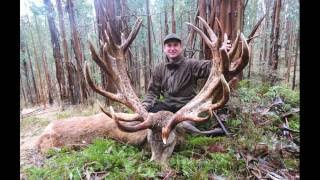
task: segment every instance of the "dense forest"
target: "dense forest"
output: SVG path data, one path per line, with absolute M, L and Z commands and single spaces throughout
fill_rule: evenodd
M 79 1 L 56 1 L 36 2 L 21 1 L 21 6 L 27 13 L 21 14 L 20 21 L 20 80 L 21 107 L 27 107 L 41 105 L 45 106 L 52 103 L 67 104 L 74 104 L 87 103 L 99 97 L 88 87 L 84 81 L 82 68 L 85 61 L 91 60 L 88 42 L 90 39 L 97 47 L 102 36 L 105 23 L 103 23 L 107 18 L 111 19 L 114 31 L 119 37 L 120 33 L 127 34 L 138 16 L 143 18 L 143 24 L 141 30 L 130 49 L 128 68 L 131 79 L 137 79 L 131 82 L 140 96 L 144 95 L 153 66 L 164 58 L 162 40 L 167 33 L 176 32 L 184 40 L 185 54 L 191 57 L 202 59 L 210 57 L 202 45 L 200 36 L 188 27 L 184 22 L 198 23 L 197 15 L 208 18 L 212 7 L 208 1 L 176 1 L 172 0 L 138 1 L 132 1 L 128 0 L 107 2 L 78 0 Z M 240 29 L 247 37 L 252 28 L 261 17 L 266 16 L 253 39 L 250 64 L 245 70 L 242 78 L 264 83 L 279 84 L 286 84 L 294 89 L 299 87 L 299 2 L 286 0 L 279 1 L 265 0 L 248 0 L 238 4 L 242 5 L 237 22 Z M 107 78 L 102 74 L 97 66 L 93 64 L 92 69 L 95 81 L 106 87 L 113 88 L 108 83 Z M 236 37 L 230 30 L 229 35 L 231 39 Z M 219 5 L 219 0 L 215 5 Z
M 228 177 L 232 179 L 255 178 L 281 179 L 285 177 L 291 179 L 299 179 L 299 127 L 300 47 L 299 37 L 300 33 L 299 0 L 129 0 L 20 0 L 20 106 L 21 114 L 20 123 L 22 155 L 23 163 L 20 167 L 27 179 L 49 178 L 76 179 L 92 178 L 131 179 L 170 178 L 212 179 Z M 112 140 L 97 140 L 89 146 L 82 147 L 76 151 L 68 149 L 54 149 L 46 155 L 47 160 L 40 166 L 27 166 L 26 143 L 43 131 L 44 127 L 50 123 L 52 119 L 61 119 L 77 116 L 87 116 L 97 114 L 100 110 L 97 105 L 97 100 L 107 105 L 113 105 L 117 111 L 131 111 L 92 90 L 86 81 L 84 70 L 86 61 L 90 64 L 91 77 L 96 84 L 113 93 L 117 89 L 108 76 L 93 60 L 91 45 L 101 53 L 103 43 L 109 40 L 106 30 L 109 26 L 113 41 L 120 44 L 122 37 L 128 37 L 137 19 L 142 17 L 142 24 L 140 30 L 125 56 L 128 76 L 135 92 L 140 99 L 144 99 L 154 66 L 165 58 L 163 43 L 164 37 L 170 33 L 176 33 L 181 37 L 185 56 L 201 60 L 213 58 L 210 50 L 199 34 L 185 22 L 190 22 L 201 29 L 205 29 L 197 17 L 202 17 L 216 33 L 221 26 L 232 43 L 236 39 L 238 30 L 251 39 L 249 64 L 236 78 L 229 103 L 219 114 L 226 127 L 236 136 L 210 137 L 186 136 L 186 143 L 180 147 L 170 160 L 170 170 L 148 161 L 149 154 L 140 148 Z M 58 112 L 44 117 L 45 113 L 52 113 L 54 108 Z M 257 28 L 254 34 L 251 33 L 253 28 Z M 108 151 L 111 156 L 103 156 Z M 254 26 L 261 21 L 260 27 Z

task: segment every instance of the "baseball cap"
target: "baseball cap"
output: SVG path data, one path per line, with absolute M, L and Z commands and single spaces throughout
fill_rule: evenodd
M 165 36 L 164 40 L 164 44 L 169 40 L 173 40 L 174 39 L 179 41 L 180 43 L 181 41 L 181 40 L 179 36 L 174 33 L 170 33 L 172 34 L 167 34 L 169 35 Z

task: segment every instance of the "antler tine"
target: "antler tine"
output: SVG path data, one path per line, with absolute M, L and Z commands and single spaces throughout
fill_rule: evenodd
M 126 41 L 124 41 L 121 45 L 121 49 L 125 52 L 131 44 L 137 35 L 142 24 L 142 19 L 140 16 L 136 21 L 133 28 L 128 37 Z
M 207 45 L 208 45 L 210 49 L 213 49 L 214 45 L 213 47 L 213 44 L 205 34 L 205 33 L 198 28 L 192 24 L 187 22 L 184 22 L 189 25 L 196 31 L 197 31 L 204 40 Z
M 135 114 L 119 113 L 113 113 L 113 114 L 105 110 L 102 106 L 98 100 L 98 103 L 100 110 L 108 116 L 108 117 L 113 118 L 113 117 L 121 121 L 128 121 L 126 122 L 135 121 L 143 121 L 143 119 L 140 115 L 135 113 Z
M 226 74 L 224 73 L 229 71 L 230 62 L 230 59 L 226 49 L 225 47 L 221 47 L 219 50 L 221 60 L 220 65 L 220 70 L 222 74 Z
M 217 47 L 220 47 L 222 43 L 222 40 L 221 35 L 222 37 L 224 33 L 224 29 L 222 27 L 220 22 L 217 17 L 215 19 L 218 25 L 219 32 L 218 35 L 217 43 Z
M 230 76 L 232 77 L 236 75 L 242 70 L 243 70 L 246 65 L 247 65 L 249 61 L 249 57 L 250 51 L 248 44 L 243 34 L 241 32 L 241 36 L 242 50 L 240 58 L 233 62 L 231 62 L 229 73 Z
M 103 54 L 103 58 L 101 58 L 98 54 L 91 41 L 89 39 L 89 46 L 91 53 L 92 58 L 98 65 L 101 68 L 106 72 L 108 76 L 112 77 L 111 80 L 115 82 L 117 81 L 117 79 L 115 75 L 114 76 L 114 71 L 112 69 L 109 61 L 112 60 L 113 57 L 109 56 L 106 56 L 109 58 L 105 59 L 105 54 Z M 105 49 L 105 44 L 103 49 Z M 104 58 L 105 60 L 105 61 L 103 60 Z
M 116 44 L 113 37 L 112 38 L 111 30 L 112 32 L 110 25 L 110 24 L 108 21 L 107 24 L 106 30 L 104 30 L 104 33 L 106 37 L 107 42 L 106 42 L 109 47 L 110 45 L 110 50 L 114 51 L 115 49 L 119 49 L 119 45 Z
M 224 106 L 228 101 L 230 97 L 230 88 L 223 74 L 221 74 L 220 79 L 222 86 L 223 91 L 222 96 L 222 97 L 219 101 L 215 103 L 210 105 L 210 109 L 208 109 L 212 111 L 218 109 Z
M 152 126 L 152 122 L 149 118 L 146 120 L 142 122 L 135 125 L 127 125 L 120 123 L 118 119 L 117 119 L 113 110 L 112 106 L 110 106 L 112 115 L 113 118 L 111 119 L 114 119 L 119 129 L 123 130 L 121 131 L 130 132 L 134 132 L 142 130 L 147 129 Z
M 101 95 L 109 98 L 115 101 L 122 103 L 124 103 L 124 101 L 123 97 L 117 94 L 112 93 L 104 90 L 100 87 L 97 86 L 92 80 L 90 74 L 91 74 L 89 69 L 89 65 L 88 62 L 85 62 L 85 72 L 84 70 L 85 79 L 90 87 L 95 91 Z
M 191 133 L 202 135 L 217 135 L 224 134 L 224 132 L 220 129 L 216 129 L 216 128 L 211 130 L 203 131 L 200 130 L 196 127 L 190 123 L 186 121 L 185 121 L 181 123 L 177 126 L 180 126 L 186 130 Z
M 197 16 L 200 21 L 202 22 L 206 29 L 212 42 L 216 42 L 217 40 L 217 36 L 216 35 L 205 20 L 200 16 Z
M 234 57 L 237 51 L 239 43 L 240 37 L 240 32 L 238 29 L 236 38 L 234 42 L 233 44 L 232 42 L 232 46 L 229 52 L 228 53 L 230 59 L 232 60 Z

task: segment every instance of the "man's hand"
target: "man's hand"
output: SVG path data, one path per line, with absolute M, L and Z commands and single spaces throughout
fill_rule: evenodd
M 222 44 L 222 48 L 225 48 L 227 51 L 228 53 L 230 51 L 232 44 L 231 46 L 231 41 L 227 39 L 225 39 Z
M 231 42 L 228 38 L 227 34 L 225 32 L 224 36 L 224 40 L 223 40 L 221 48 L 225 48 L 227 52 L 229 52 L 231 48 Z

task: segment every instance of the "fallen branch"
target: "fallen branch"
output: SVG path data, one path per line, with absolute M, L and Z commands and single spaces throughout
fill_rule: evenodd
M 220 119 L 214 111 L 213 112 L 213 113 L 219 124 L 227 136 L 230 136 L 231 135 L 227 130 L 223 124 Z
M 286 113 L 280 116 L 283 118 L 293 115 L 295 113 L 301 112 L 300 111 L 300 109 L 298 108 L 296 109 L 293 110 L 293 111 Z

